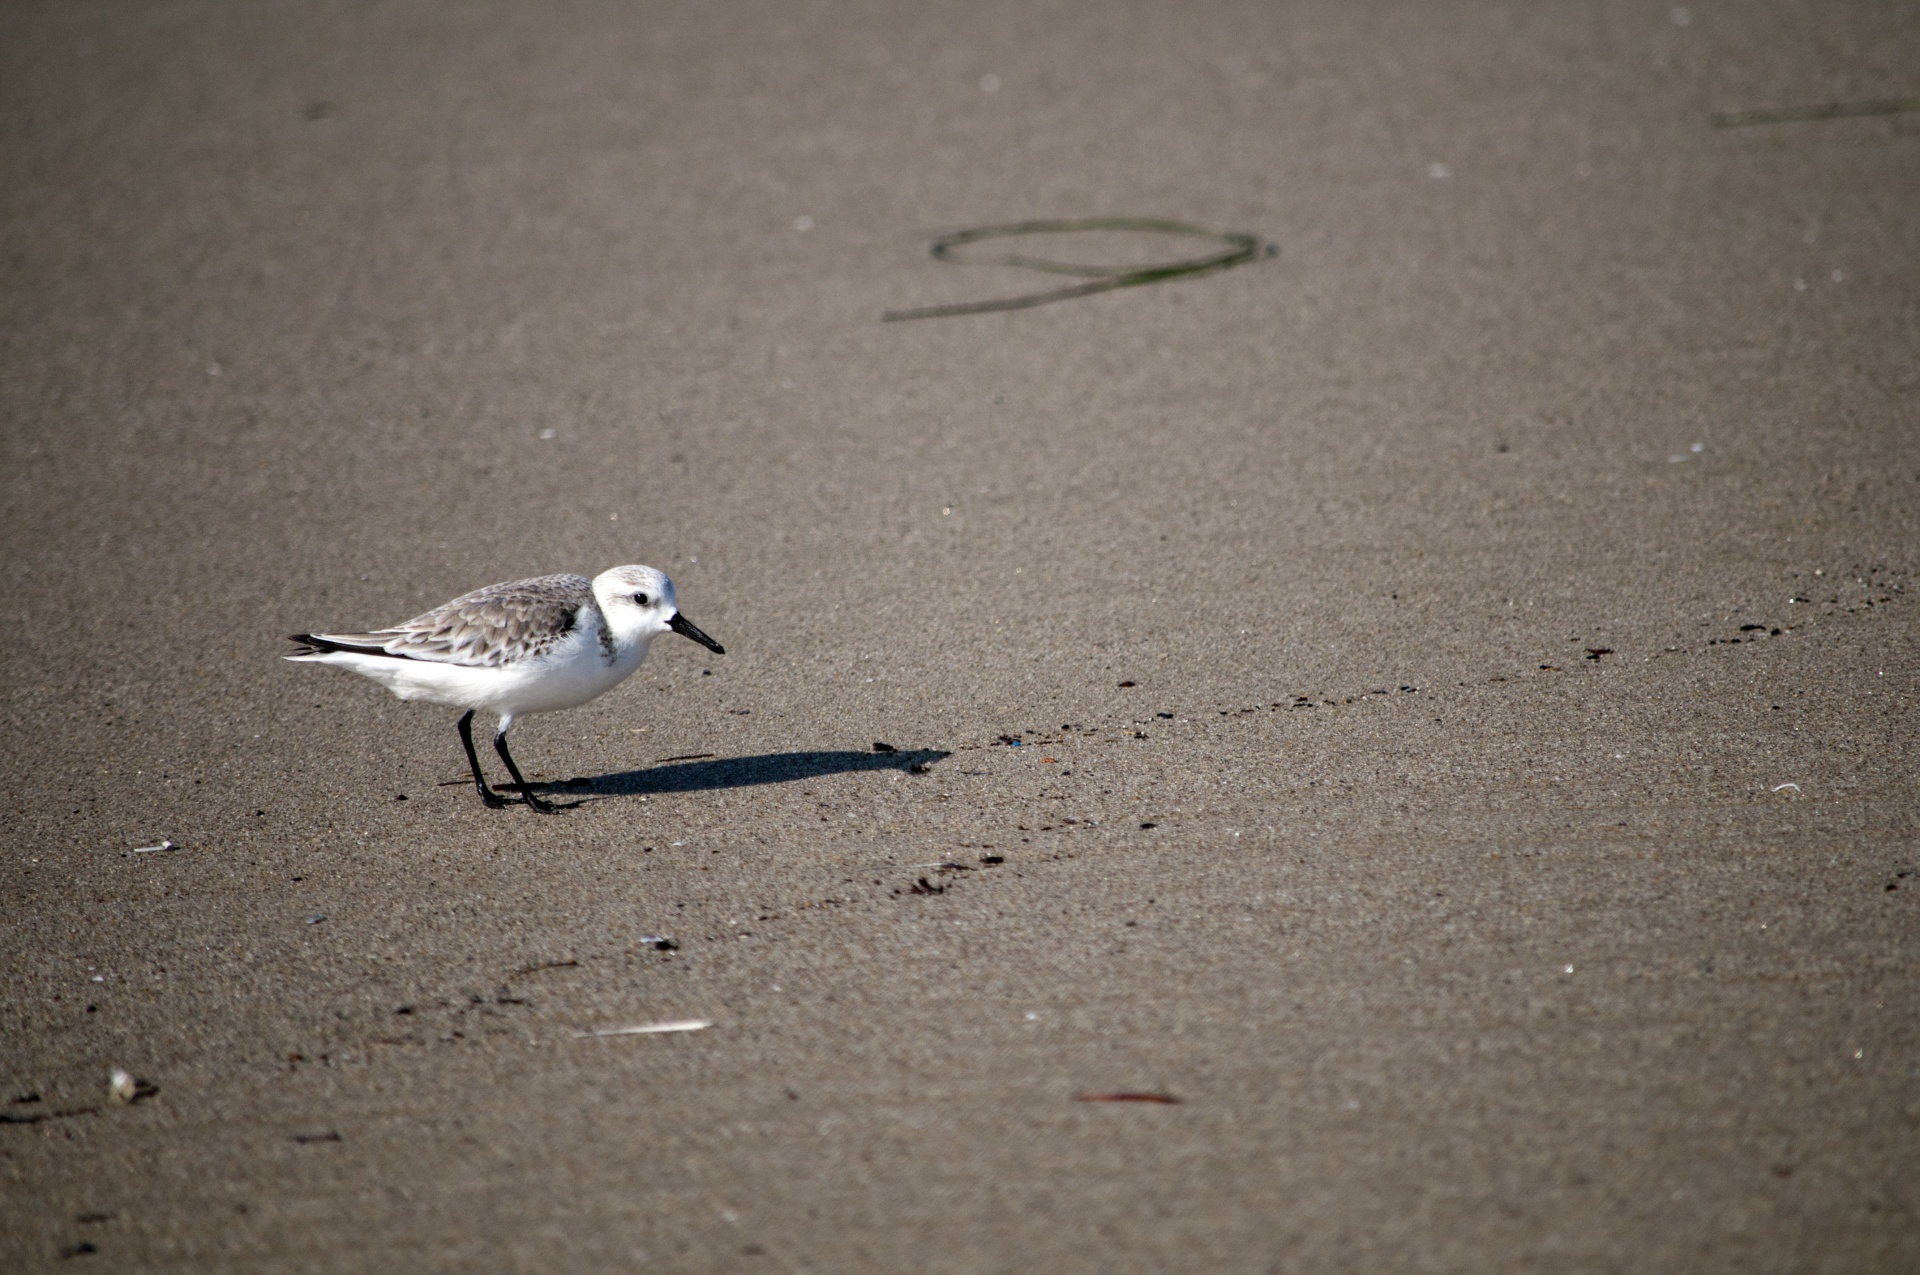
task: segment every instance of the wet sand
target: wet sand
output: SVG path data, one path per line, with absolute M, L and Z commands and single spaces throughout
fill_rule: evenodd
M 0 15 L 0 410 L 4 416 L 6 846 L 0 877 L 0 1264 L 8 1269 L 752 1271 L 1891 1271 L 1920 1267 L 1920 867 L 1915 770 L 1920 476 L 1920 114 L 1715 128 L 1711 113 L 1912 96 L 1920 35 L 1895 5 L 696 6 L 13 5 Z M 285 633 L 390 623 L 488 581 L 630 562 L 661 566 L 724 658 L 669 636 L 633 680 L 585 709 L 516 726 L 515 754 L 571 811 L 484 810 L 472 793 L 449 711 L 401 703 L 350 674 L 281 662 Z M 1175 218 L 1256 236 L 1279 251 L 1228 271 L 1013 312 L 882 324 L 883 311 L 1021 294 L 1061 276 L 929 259 L 936 234 L 995 222 L 1110 215 Z M 1195 245 L 1111 235 L 1047 251 L 1136 263 Z M 131 1105 L 108 1100 L 115 1067 L 158 1087 Z M 700 1032 L 582 1035 L 693 1018 Z

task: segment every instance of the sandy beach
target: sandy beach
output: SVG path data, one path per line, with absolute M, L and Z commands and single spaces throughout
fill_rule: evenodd
M 0 450 L 6 852 L 0 872 L 0 1266 L 10 1271 L 1332 1272 L 1896 1272 L 1920 1269 L 1920 76 L 1920 23 L 1900 4 L 1410 4 L 216 4 L 15 3 L 0 11 Z M 289 633 L 378 627 L 494 580 L 653 564 L 724 657 L 669 635 L 631 681 L 585 707 L 515 725 L 514 755 L 563 812 L 482 808 L 446 709 L 402 703 L 350 673 L 283 662 Z M 1252 238 L 1233 268 L 1002 312 L 882 322 L 883 313 L 1028 295 L 1092 278 L 981 260 L 1003 254 L 1119 271 L 1215 252 L 1220 241 L 1118 228 L 984 240 L 937 261 L 929 244 L 966 228 L 1104 217 L 1165 219 Z

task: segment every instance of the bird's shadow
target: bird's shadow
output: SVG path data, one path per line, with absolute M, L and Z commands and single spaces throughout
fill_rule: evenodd
M 706 791 L 808 780 L 838 774 L 893 770 L 919 773 L 950 755 L 948 751 L 931 749 L 902 749 L 890 752 L 832 751 L 803 751 L 706 760 L 693 760 L 552 783 L 534 783 L 534 789 L 589 798 Z

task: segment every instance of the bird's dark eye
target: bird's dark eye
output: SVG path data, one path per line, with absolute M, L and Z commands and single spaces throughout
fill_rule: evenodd
M 634 600 L 637 605 L 644 607 L 648 605 L 650 601 L 649 597 L 646 593 L 643 592 L 634 594 Z

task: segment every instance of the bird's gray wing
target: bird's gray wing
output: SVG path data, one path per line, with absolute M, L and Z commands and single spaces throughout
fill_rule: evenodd
M 496 667 L 546 653 L 588 618 L 597 623 L 598 607 L 588 577 L 561 573 L 497 584 L 468 593 L 399 625 L 366 633 L 312 635 L 330 646 L 396 657 L 480 667 Z

